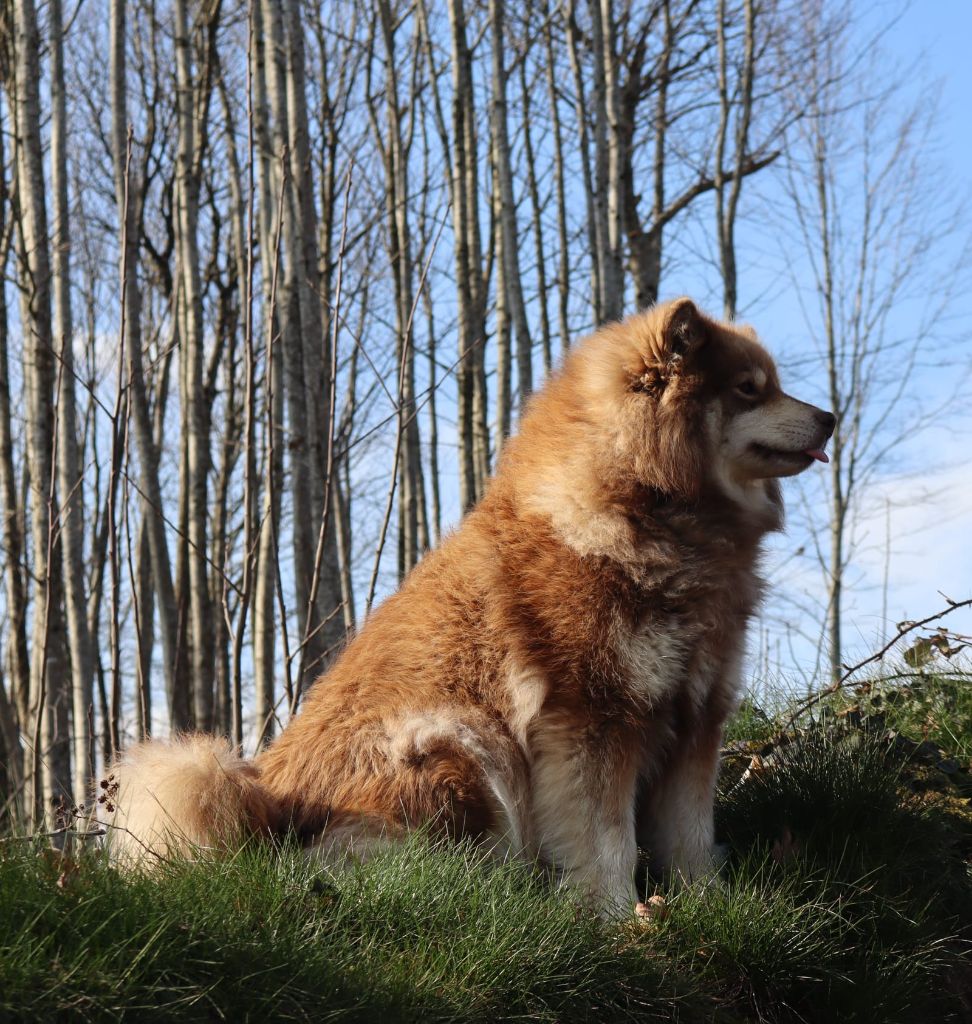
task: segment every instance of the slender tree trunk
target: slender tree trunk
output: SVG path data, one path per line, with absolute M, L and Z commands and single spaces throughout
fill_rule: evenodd
M 497 167 L 497 141 L 494 133 L 492 151 L 493 175 L 492 190 L 494 245 L 496 262 L 495 311 L 496 409 L 497 453 L 501 450 L 511 432 L 512 416 L 512 379 L 511 322 L 509 312 L 506 248 L 506 241 L 503 230 L 499 178 Z
M 198 242 L 199 177 L 197 169 L 199 133 L 205 130 L 205 125 L 196 126 L 196 83 L 193 75 L 188 13 L 185 0 L 175 0 L 175 37 L 178 138 L 176 166 L 176 234 L 183 317 L 182 352 L 185 361 L 183 402 L 187 412 L 186 458 L 188 521 L 189 599 L 193 709 L 196 729 L 207 731 L 213 726 L 212 615 L 206 554 L 208 550 L 209 404 L 204 382 L 204 348 Z
M 615 21 L 611 0 L 591 0 L 592 43 L 594 60 L 595 152 L 596 191 L 595 196 L 595 214 L 599 247 L 601 316 L 603 321 L 619 320 L 623 315 L 624 297 L 623 265 L 621 247 L 621 212 L 620 183 L 621 165 L 619 121 Z
M 72 796 L 69 738 L 64 729 L 70 696 L 67 690 L 68 667 L 61 660 L 61 611 L 56 600 L 58 589 L 56 559 L 61 556 L 54 543 L 56 507 L 53 466 L 55 439 L 54 395 L 56 378 L 51 311 L 51 272 L 40 115 L 40 40 L 33 0 L 19 0 L 14 4 L 18 195 L 20 212 L 19 231 L 22 279 L 30 282 L 30 290 L 22 293 L 21 314 L 25 334 L 24 353 L 26 397 L 27 455 L 30 466 L 31 520 L 34 577 L 37 581 L 33 617 L 31 697 L 35 723 L 32 783 L 34 812 L 40 814 L 42 789 L 45 801 Z
M 13 453 L 8 345 L 8 318 L 6 289 L 0 288 L 0 499 L 6 511 L 2 518 L 2 543 L 7 620 L 6 654 L 12 702 L 20 729 L 27 731 L 30 725 L 30 668 L 27 638 L 27 595 L 24 571 L 23 507 L 19 500 Z M 7 220 L 8 202 L 4 152 L 5 125 L 0 133 L 0 239 L 3 243 L 0 253 L 0 279 L 6 280 L 9 237 Z
M 590 148 L 583 74 L 580 61 L 578 31 L 574 8 L 574 0 L 568 0 L 565 16 L 569 58 L 573 77 L 575 97 L 575 115 L 577 123 L 579 152 L 586 208 L 588 249 L 591 262 L 591 305 L 595 323 L 600 325 L 605 319 L 602 304 L 604 271 L 600 258 L 601 251 L 598 209 L 595 202 L 596 191 L 590 167 Z
M 475 213 L 476 194 L 470 198 L 471 177 L 468 166 L 476 157 L 468 148 L 472 130 L 466 123 L 472 117 L 471 78 L 467 73 L 471 58 L 467 46 L 465 14 L 462 0 L 448 0 L 452 50 L 452 140 L 447 139 L 444 123 L 440 124 L 440 136 L 447 152 L 452 152 L 450 187 L 459 310 L 458 432 L 459 436 L 460 503 L 464 513 L 478 500 L 480 476 L 477 454 L 477 404 L 482 402 L 478 391 L 476 350 L 483 344 L 478 302 L 478 267 L 470 250 L 472 233 L 468 224 L 471 209 Z M 425 37 L 430 72 L 434 74 L 429 34 L 426 24 Z
M 346 637 L 351 637 L 356 629 L 354 600 L 354 589 L 352 569 L 352 537 L 350 509 L 346 490 L 337 467 L 335 467 L 332 483 L 333 518 L 337 529 L 337 535 L 340 577 L 344 613 L 343 620 Z
M 843 433 L 838 429 L 831 440 L 829 455 L 831 491 L 829 585 L 827 614 L 829 667 L 832 682 L 838 681 L 843 673 L 842 619 L 845 530 L 847 503 L 844 488 L 844 456 Z M 829 395 L 832 409 L 839 410 L 843 407 L 840 376 L 840 343 L 837 337 L 830 207 L 827 173 L 828 143 L 817 124 L 815 132 L 814 170 L 821 250 L 820 257 L 824 334 L 827 363 Z
M 400 528 L 399 537 L 399 571 L 403 576 L 416 564 L 423 546 L 419 527 L 426 520 L 418 419 L 415 413 L 414 354 L 414 273 L 411 250 L 411 233 L 408 215 L 408 160 L 412 132 L 406 134 L 402 121 L 396 73 L 393 15 L 387 0 L 379 0 L 380 21 L 385 53 L 385 84 L 387 141 L 383 139 L 376 114 L 372 111 L 372 121 L 378 146 L 385 166 L 385 194 L 388 249 L 395 289 L 396 305 L 396 353 L 399 376 L 399 443 L 403 446 L 398 458 Z M 412 94 L 410 107 L 414 112 L 416 96 Z
M 150 533 L 143 514 L 137 533 L 135 571 L 135 589 L 140 610 L 140 626 L 141 632 L 138 645 L 138 672 L 135 699 L 137 734 L 141 740 L 152 735 L 152 703 L 151 670 L 155 639 L 154 620 L 155 595 L 152 576 Z
M 551 118 L 556 195 L 558 252 L 558 318 L 562 352 L 566 353 L 570 345 L 570 337 L 568 317 L 570 286 L 569 244 L 566 211 L 566 191 L 558 92 L 555 81 L 555 63 L 550 20 L 546 1 L 541 9 L 544 21 L 545 73 Z M 581 149 L 586 167 L 586 143 Z
M 244 381 L 242 443 L 244 466 L 243 495 L 242 577 L 235 629 L 226 626 L 225 680 L 217 679 L 217 692 L 222 694 L 221 727 L 238 748 L 242 748 L 242 658 L 245 632 L 254 594 L 254 577 L 259 530 L 257 519 L 259 487 L 256 434 L 256 359 L 254 345 L 253 240 L 255 212 L 254 129 L 252 114 L 253 68 L 247 65 L 247 141 L 248 189 L 244 192 L 243 177 L 237 152 L 236 122 L 224 74 L 220 71 L 218 84 L 223 115 L 231 202 L 231 218 L 236 290 L 242 310 L 244 355 Z M 227 393 L 235 386 L 233 359 L 228 359 Z M 213 598 L 224 604 L 224 618 L 226 613 L 227 585 L 222 581 L 219 595 Z M 221 532 L 225 533 L 226 499 L 222 493 L 219 508 L 223 510 L 224 522 Z M 235 329 L 226 340 L 232 354 L 235 343 Z M 248 59 L 254 43 L 251 36 L 248 47 Z M 217 677 L 222 667 L 217 660 Z
M 652 184 L 652 207 L 651 224 L 647 230 L 643 229 L 638 214 L 637 201 L 630 164 L 625 170 L 625 222 L 631 250 L 631 269 L 634 277 L 637 306 L 643 309 L 657 301 L 660 284 L 663 236 L 666 205 L 666 171 L 668 114 L 668 95 L 671 63 L 675 42 L 675 30 L 669 0 L 662 0 L 663 28 L 662 50 L 658 58 L 653 125 L 654 142 L 651 178 Z
M 537 264 L 536 269 L 538 302 L 540 313 L 541 345 L 544 373 L 549 377 L 552 367 L 551 329 L 548 310 L 548 288 L 542 210 L 537 179 L 537 167 L 531 126 L 532 116 L 532 104 L 527 76 L 527 62 L 525 53 L 520 61 L 520 93 L 523 110 L 523 137 L 527 176 L 527 184 L 531 202 L 532 224 Z M 555 139 L 555 146 L 559 147 L 559 139 Z
M 83 541 L 84 521 L 82 476 L 78 450 L 70 268 L 71 239 L 69 222 L 64 54 L 61 1 L 51 0 L 50 13 L 52 104 L 51 131 L 51 182 L 54 205 L 53 270 L 56 350 L 61 363 L 58 420 L 58 482 L 61 498 L 60 530 L 68 641 L 70 650 L 73 715 L 73 763 L 74 801 L 79 805 L 84 804 L 94 771 L 91 725 L 93 714 L 93 675 L 87 625 Z
M 274 170 L 268 99 L 265 44 L 261 3 L 254 3 L 250 5 L 253 125 L 257 151 L 259 211 L 259 240 L 265 332 L 263 350 L 264 393 L 265 397 L 263 450 L 265 462 L 258 547 L 255 569 L 253 614 L 254 704 L 258 743 L 274 733 L 275 675 L 277 669 L 275 605 L 276 570 L 279 562 L 280 509 L 283 486 L 283 424 L 284 416 L 283 361 L 278 295 L 274 287 L 279 268 L 277 225 L 284 212 L 278 206 L 279 189 L 274 188 Z
M 321 386 L 321 324 L 317 283 L 316 227 L 311 235 L 316 254 L 311 262 L 304 255 L 305 226 L 312 213 L 312 199 L 310 212 L 302 207 L 305 154 L 295 152 L 307 123 L 302 75 L 296 82 L 293 30 L 287 31 L 281 9 L 273 0 L 263 0 L 262 10 L 267 58 L 267 83 L 273 122 L 274 151 L 278 162 L 283 205 L 282 220 L 283 250 L 279 285 L 284 377 L 282 381 L 286 402 L 290 432 L 289 441 L 296 613 L 299 635 L 307 645 L 303 661 L 309 674 L 319 673 L 335 616 L 321 629 L 315 628 L 324 619 L 318 615 L 324 601 L 321 591 L 335 585 L 337 572 L 322 570 L 328 586 L 319 590 L 314 609 L 308 606 L 315 586 L 312 578 L 317 544 L 315 526 L 323 513 L 321 467 L 316 456 L 320 442 L 315 435 L 321 422 L 309 407 L 309 396 L 316 386 L 313 401 L 328 404 Z M 335 549 L 325 546 L 325 557 Z M 293 707 L 296 703 L 293 695 L 287 694 Z M 310 288 L 304 275 L 312 275 Z M 298 695 L 304 681 L 297 680 Z
M 428 386 L 429 390 L 427 400 L 430 497 L 431 503 L 430 546 L 437 546 L 441 534 L 441 514 L 437 403 L 437 384 L 439 372 L 436 359 L 437 343 L 434 313 L 430 284 L 427 278 L 422 285 L 422 301 L 425 314 Z M 428 212 L 428 203 L 431 186 L 429 162 L 429 143 L 427 129 L 427 112 L 424 102 L 421 107 L 423 144 L 423 173 L 419 217 L 420 251 L 429 254 L 432 241 Z
M 498 181 L 498 211 L 503 242 L 502 255 L 506 291 L 516 336 L 516 360 L 521 410 L 533 389 L 532 347 L 523 293 L 519 262 L 519 242 L 513 185 L 507 117 L 506 71 L 504 65 L 505 38 L 504 15 L 504 0 L 489 0 L 489 13 L 492 41 L 492 95 L 491 115 L 493 140 L 495 155 L 495 171 Z
M 110 0 L 110 78 L 111 82 L 112 138 L 116 201 L 124 242 L 120 255 L 125 331 L 124 345 L 125 365 L 118 370 L 127 376 L 134 436 L 140 465 L 140 486 L 145 495 L 144 512 L 149 531 L 153 577 L 157 591 L 165 682 L 171 728 L 185 731 L 191 724 L 190 696 L 187 678 L 180 671 L 177 603 L 162 511 L 163 507 L 158 471 L 158 452 L 154 440 L 142 360 L 142 296 L 139 280 L 139 220 L 126 139 L 128 130 L 126 71 L 126 0 Z
M 311 166 L 305 75 L 304 30 L 300 10 L 300 0 L 287 0 L 286 11 L 288 113 L 290 130 L 291 175 L 296 194 L 299 248 L 295 253 L 300 288 L 301 334 L 304 345 L 304 375 L 303 390 L 308 428 L 311 494 L 314 503 L 313 544 L 304 564 L 315 565 L 320 530 L 326 524 L 318 580 L 310 580 L 309 591 L 316 590 L 315 608 L 310 610 L 309 645 L 303 661 L 308 678 L 299 682 L 300 687 L 311 682 L 343 646 L 344 630 L 340 611 L 342 604 L 335 523 L 325 506 L 330 503 L 327 458 L 328 438 L 333 428 L 330 419 L 332 382 L 330 378 L 331 361 L 330 337 L 324 326 L 321 305 L 320 274 L 320 243 Z
M 725 0 L 718 0 L 716 22 L 718 57 L 718 85 L 720 116 L 717 134 L 714 172 L 717 233 L 724 298 L 724 315 L 728 320 L 736 316 L 738 288 L 734 231 L 747 158 L 748 139 L 752 114 L 755 53 L 756 13 L 754 0 L 744 0 L 743 52 L 738 99 L 735 104 L 734 169 L 731 182 L 727 183 L 723 166 L 732 108 L 729 95 Z
M 451 0 L 451 5 L 457 9 L 456 26 L 458 36 L 455 49 L 460 58 L 454 79 L 454 88 L 458 86 L 460 99 L 465 109 L 462 121 L 465 184 L 464 188 L 465 212 L 464 225 L 467 235 L 466 249 L 472 320 L 470 360 L 472 377 L 472 435 L 476 501 L 483 495 L 490 472 L 490 441 L 488 423 L 488 396 L 485 364 L 486 332 L 486 304 L 487 282 L 485 278 L 479 214 L 478 140 L 474 101 L 473 59 L 466 35 L 466 22 L 461 0 Z

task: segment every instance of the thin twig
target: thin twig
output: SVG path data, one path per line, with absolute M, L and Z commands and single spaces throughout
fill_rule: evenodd
M 825 688 L 813 694 L 797 705 L 785 726 L 785 730 L 792 728 L 798 718 L 820 702 L 838 691 L 861 669 L 882 659 L 887 652 L 904 637 L 925 626 L 957 610 L 972 606 L 972 597 L 961 601 L 952 601 L 946 597 L 949 607 L 917 621 L 904 623 L 900 626 L 896 634 L 880 649 L 866 658 L 851 666 L 844 666 L 845 670 L 842 676 Z
M 333 474 L 337 379 L 337 357 L 339 316 L 342 293 L 344 263 L 346 251 L 347 227 L 353 167 L 352 161 L 347 171 L 338 259 L 330 358 L 330 377 L 325 484 L 321 520 L 305 617 L 305 634 L 297 650 L 290 657 L 300 654 L 296 685 L 290 709 L 291 717 L 295 714 L 300 700 L 306 667 L 306 654 L 320 585 L 321 569 L 330 519 Z

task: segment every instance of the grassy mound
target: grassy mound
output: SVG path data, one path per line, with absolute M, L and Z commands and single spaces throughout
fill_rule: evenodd
M 717 822 L 728 853 L 722 879 L 666 894 L 659 914 L 648 922 L 598 923 L 570 892 L 554 889 L 522 865 L 490 865 L 468 847 L 431 848 L 421 837 L 360 867 L 333 875 L 312 868 L 296 849 L 247 848 L 231 859 L 169 864 L 149 877 L 119 875 L 95 849 L 65 857 L 17 837 L 0 841 L 0 1020 L 25 1020 L 442 1021 L 801 1021 L 934 1022 L 970 1019 L 966 922 L 972 920 L 967 746 L 956 719 L 945 726 L 962 734 L 952 747 L 903 734 L 904 722 L 846 702 L 834 704 L 822 722 L 781 738 L 750 708 L 751 742 L 736 736 L 721 783 Z
M 545 891 L 522 865 L 489 866 L 467 848 L 432 849 L 418 837 L 401 850 L 333 878 L 310 869 L 297 850 L 246 849 L 231 860 L 173 864 L 149 877 L 121 877 L 97 855 L 70 862 L 33 848 L 5 849 L 0 865 L 0 1017 L 40 1020 L 62 1018 L 163 1020 L 430 1021 L 514 1019 L 556 1021 L 586 1018 L 594 1005 L 614 1020 L 662 1018 L 678 1002 L 664 963 L 623 940 L 623 930 L 606 928 L 565 894 Z

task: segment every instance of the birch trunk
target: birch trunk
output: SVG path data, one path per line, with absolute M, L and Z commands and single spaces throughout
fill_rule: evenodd
M 61 614 L 56 600 L 57 588 L 55 559 L 60 556 L 54 544 L 56 505 L 54 466 L 55 424 L 54 394 L 56 377 L 51 312 L 51 275 L 45 181 L 42 153 L 40 97 L 40 40 L 33 0 L 18 0 L 14 6 L 17 148 L 20 259 L 23 279 L 30 282 L 30 289 L 22 292 L 21 315 L 24 326 L 24 369 L 26 400 L 26 452 L 30 467 L 31 535 L 34 579 L 38 581 L 34 597 L 31 670 L 31 699 L 34 722 L 32 789 L 34 813 L 40 815 L 42 796 L 48 807 L 52 799 L 70 798 L 73 792 L 68 737 L 63 731 L 70 696 L 65 688 L 69 668 L 61 662 Z
M 532 119 L 532 103 L 527 75 L 526 53 L 520 61 L 520 93 L 523 110 L 523 137 L 527 176 L 527 185 L 531 203 L 532 223 L 536 257 L 537 290 L 540 315 L 541 346 L 544 374 L 549 377 L 552 367 L 551 330 L 548 309 L 548 287 L 542 209 L 537 178 L 536 156 L 534 148 L 531 125 Z M 559 139 L 555 139 L 555 147 L 559 147 Z M 559 123 L 555 129 L 559 133 Z
M 714 173 L 717 233 L 724 298 L 723 314 L 728 320 L 736 316 L 738 285 L 735 246 L 735 226 L 746 163 L 750 124 L 752 116 L 755 51 L 756 16 L 754 0 L 744 0 L 743 55 L 739 78 L 739 97 L 736 102 L 733 163 L 734 173 L 728 183 L 723 168 L 733 106 L 729 94 L 725 0 L 718 0 L 716 25 L 718 57 L 718 86 L 720 117 L 717 133 Z
M 177 0 L 174 7 L 178 136 L 176 166 L 176 232 L 182 315 L 183 402 L 186 413 L 186 471 L 189 604 L 194 725 L 198 730 L 209 731 L 213 726 L 212 611 L 209 598 L 208 545 L 209 412 L 203 372 L 204 347 L 198 241 L 199 178 L 197 164 L 200 141 L 197 129 L 196 81 L 193 74 L 188 14 L 185 0 Z
M 13 453 L 8 345 L 8 315 L 6 290 L 0 287 L 0 499 L 6 512 L 2 519 L 2 538 L 4 566 L 4 581 L 8 622 L 6 652 L 11 698 L 20 730 L 28 730 L 30 721 L 30 669 L 27 638 L 27 601 L 24 569 L 23 507 L 19 500 Z M 0 170 L 0 279 L 6 280 L 10 236 L 6 219 L 9 201 L 5 170 Z M 0 132 L 0 168 L 7 168 L 3 149 L 6 126 Z
M 291 175 L 296 194 L 299 247 L 295 253 L 300 291 L 301 335 L 304 346 L 304 368 L 303 392 L 309 433 L 310 485 L 315 515 L 312 521 L 313 545 L 304 556 L 303 564 L 317 568 L 319 579 L 309 579 L 309 593 L 317 592 L 313 608 L 307 609 L 303 635 L 309 645 L 303 660 L 307 678 L 297 684 L 302 687 L 312 682 L 343 645 L 342 601 L 335 524 L 326 507 L 330 503 L 327 458 L 328 439 L 333 429 L 331 421 L 330 339 L 322 317 L 320 282 L 320 245 L 311 166 L 305 75 L 304 31 L 300 0 L 286 0 L 287 78 Z M 316 557 L 321 528 L 325 527 L 320 563 Z
M 472 507 L 478 499 L 474 431 L 474 347 L 476 343 L 475 318 L 473 306 L 473 284 L 470 278 L 469 239 L 466 224 L 468 214 L 466 165 L 467 161 L 465 120 L 467 112 L 461 91 L 464 85 L 460 69 L 461 61 L 465 60 L 465 22 L 461 0 L 450 0 L 449 9 L 452 32 L 452 59 L 453 77 L 452 122 L 454 140 L 452 206 L 457 269 L 456 274 L 459 294 L 460 346 L 458 409 L 460 465 L 460 501 L 463 512 Z
M 497 168 L 497 141 L 494 133 L 492 149 L 493 179 L 492 186 L 493 224 L 493 241 L 496 262 L 495 315 L 496 407 L 497 455 L 500 451 L 511 433 L 512 413 L 512 373 L 511 324 L 509 312 L 507 270 L 508 263 L 505 252 L 506 242 L 502 225 L 501 198 L 499 192 L 499 174 Z
M 503 241 L 502 260 L 508 300 L 516 337 L 516 359 L 520 410 L 533 390 L 532 346 L 523 293 L 519 262 L 519 242 L 513 186 L 508 127 L 506 76 L 504 64 L 505 36 L 503 0 L 489 0 L 489 13 L 492 41 L 492 82 L 493 100 L 491 108 L 492 130 L 495 154 L 495 171 L 498 181 L 498 210 Z
M 615 22 L 611 0 L 591 0 L 592 44 L 594 61 L 595 151 L 595 220 L 599 250 L 600 278 L 600 309 L 602 322 L 618 320 L 623 316 L 623 268 L 621 246 L 620 166 L 621 167 Z
M 662 0 L 663 26 L 662 48 L 657 63 L 653 125 L 653 155 L 651 176 L 652 194 L 651 223 L 647 229 L 643 228 L 640 219 L 631 163 L 625 169 L 625 222 L 631 250 L 631 268 L 634 279 L 637 305 L 643 309 L 657 301 L 660 283 L 664 217 L 666 206 L 666 171 L 668 112 L 668 95 L 671 63 L 675 41 L 675 31 L 669 0 Z M 630 106 L 626 112 L 631 134 L 633 136 L 634 111 Z
M 151 670 L 155 639 L 154 620 L 155 596 L 152 573 L 150 533 L 143 515 L 137 534 L 135 570 L 135 589 L 140 609 L 141 632 L 138 645 L 137 681 L 135 698 L 136 708 L 136 726 L 139 739 L 144 739 L 152 735 L 152 703 Z
M 568 317 L 570 286 L 569 246 L 566 211 L 566 191 L 558 92 L 555 81 L 555 64 L 550 19 L 546 2 L 541 10 L 544 19 L 545 73 L 552 131 L 555 185 L 556 189 L 558 260 L 558 324 L 561 337 L 561 351 L 566 354 L 570 344 L 570 337 Z M 586 145 L 581 151 L 586 165 Z
M 129 166 L 126 138 L 128 129 L 126 70 L 126 0 L 110 0 L 110 67 L 112 122 L 112 152 L 114 167 L 116 203 L 124 241 L 119 255 L 124 311 L 125 335 L 122 341 L 125 362 L 119 371 L 126 373 L 130 399 L 134 438 L 140 465 L 140 486 L 146 497 L 142 510 L 148 527 L 153 577 L 158 599 L 157 604 L 163 653 L 163 665 L 170 724 L 174 730 L 187 730 L 191 724 L 190 696 L 187 677 L 180 671 L 177 605 L 166 535 L 158 470 L 158 452 L 153 435 L 142 357 L 142 295 L 139 280 L 139 222 L 134 177 Z
M 414 567 L 428 539 L 420 536 L 426 518 L 420 448 L 419 426 L 415 410 L 413 322 L 414 298 L 414 269 L 411 250 L 411 227 L 408 215 L 408 162 L 412 132 L 406 132 L 402 120 L 395 63 L 396 51 L 392 11 L 387 0 L 379 0 L 380 21 L 385 54 L 385 84 L 387 140 L 382 139 L 378 118 L 372 110 L 372 121 L 385 169 L 385 197 L 388 250 L 395 290 L 396 330 L 396 360 L 399 376 L 398 398 L 399 442 L 402 447 L 399 457 L 399 505 L 400 517 L 399 550 L 399 571 L 401 578 Z M 414 110 L 416 98 L 413 91 L 409 105 Z
M 301 639 L 310 637 L 314 626 L 307 624 L 316 538 L 314 525 L 321 510 L 313 477 L 313 426 L 308 417 L 307 380 L 313 368 L 306 366 L 307 350 L 303 334 L 312 327 L 303 323 L 302 316 L 311 312 L 305 290 L 302 304 L 302 240 L 300 232 L 300 198 L 293 174 L 300 162 L 293 159 L 290 108 L 296 96 L 289 80 L 289 47 L 280 5 L 270 0 L 262 0 L 262 11 L 267 63 L 267 81 L 272 119 L 272 132 L 278 191 L 284 205 L 280 213 L 283 244 L 278 282 L 283 368 L 282 384 L 286 402 L 289 430 L 287 445 L 290 457 L 292 516 L 292 540 L 297 626 Z M 309 641 L 305 659 L 309 666 L 319 661 L 322 639 L 318 632 Z M 295 694 L 288 693 L 288 702 L 295 707 Z M 314 621 L 314 608 L 309 618 Z
M 228 533 L 230 492 L 235 465 L 240 451 L 241 424 L 236 397 L 236 363 L 234 350 L 237 325 L 232 315 L 224 311 L 220 318 L 229 320 L 220 325 L 228 349 L 224 363 L 225 376 L 224 389 L 226 416 L 221 446 L 221 457 L 215 478 L 212 538 L 212 559 L 215 569 L 230 573 L 230 553 Z M 228 586 L 221 572 L 214 572 L 209 599 L 213 612 L 211 631 L 214 638 L 213 644 L 214 700 L 212 728 L 221 735 L 230 736 L 232 725 L 232 705 L 230 659 L 230 607 L 228 601 Z M 220 302 L 224 305 L 234 300 L 225 295 Z
M 813 174 L 816 193 L 820 248 L 818 274 L 831 409 L 842 411 L 846 403 L 841 377 L 842 350 L 837 334 L 837 316 L 831 229 L 831 208 L 828 177 L 828 142 L 819 131 L 819 111 L 815 111 L 818 122 L 815 126 Z M 842 631 L 843 589 L 845 562 L 845 531 L 848 509 L 845 481 L 844 425 L 834 433 L 829 446 L 829 465 L 831 486 L 829 532 L 830 548 L 827 615 L 829 668 L 832 683 L 838 682 L 844 673 Z
M 256 433 L 256 369 L 254 345 L 253 247 L 254 207 L 256 200 L 254 192 L 254 126 L 252 116 L 253 68 L 247 67 L 248 97 L 247 153 L 249 181 L 248 194 L 244 195 L 243 178 L 237 151 L 235 115 L 228 93 L 225 75 L 220 71 L 218 84 L 223 115 L 231 204 L 231 219 L 236 291 L 243 309 L 244 383 L 242 436 L 236 441 L 242 443 L 244 464 L 243 497 L 242 582 L 234 632 L 226 625 L 225 682 L 217 681 L 217 691 L 223 694 L 222 729 L 238 748 L 242 748 L 242 656 L 245 632 L 254 594 L 254 575 L 258 541 L 257 506 L 259 492 Z M 227 394 L 235 385 L 233 359 L 228 359 Z M 221 533 L 225 533 L 226 500 L 222 495 L 219 507 L 225 517 Z M 235 342 L 235 331 L 226 339 L 232 353 Z M 228 612 L 225 603 L 226 585 L 221 588 L 225 617 Z M 217 660 L 217 677 L 221 669 Z
M 73 768 L 74 800 L 77 805 L 84 804 L 94 771 L 91 725 L 93 718 L 93 677 L 84 592 L 85 569 L 83 546 L 84 515 L 82 478 L 78 449 L 70 269 L 71 241 L 68 204 L 67 137 L 62 9 L 60 0 L 50 0 L 51 69 L 51 182 L 54 205 L 53 270 L 56 351 L 61 364 L 57 438 L 58 483 L 61 499 L 60 532 L 68 642 L 70 651 L 73 718 Z
M 575 117 L 577 122 L 579 153 L 586 209 L 588 251 L 591 262 L 591 305 L 595 324 L 604 323 L 604 313 L 602 305 L 603 287 L 603 271 L 600 258 L 601 250 L 599 224 L 600 215 L 595 201 L 596 191 L 590 165 L 590 145 L 583 75 L 580 60 L 578 31 L 574 8 L 574 0 L 568 0 L 565 14 L 568 51 L 574 86 Z
M 279 551 L 280 507 L 283 486 L 283 433 L 284 407 L 281 320 L 274 281 L 279 265 L 277 227 L 283 211 L 278 202 L 279 188 L 274 187 L 273 149 L 268 98 L 265 41 L 261 3 L 252 3 L 251 7 L 252 113 L 256 150 L 259 201 L 258 220 L 262 292 L 265 327 L 263 351 L 265 408 L 263 437 L 264 467 L 258 548 L 255 569 L 253 618 L 254 702 L 258 746 L 274 732 L 276 652 L 275 591 Z
M 434 312 L 430 285 L 428 279 L 423 283 L 421 295 L 426 324 L 427 369 L 429 390 L 427 400 L 430 502 L 429 547 L 437 546 L 441 535 L 441 510 L 437 404 L 436 400 L 439 371 L 436 358 L 437 344 Z M 420 252 L 430 253 L 432 242 L 428 206 L 431 184 L 429 160 L 429 144 L 426 105 L 421 105 L 421 119 L 423 147 L 421 200 L 419 206 L 419 218 Z

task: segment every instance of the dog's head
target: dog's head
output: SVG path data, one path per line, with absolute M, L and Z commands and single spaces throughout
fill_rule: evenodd
M 828 462 L 824 448 L 835 427 L 835 416 L 783 393 L 774 363 L 749 328 L 716 321 L 702 315 L 691 300 L 679 299 L 617 324 L 591 339 L 588 370 L 606 420 L 613 425 L 614 457 L 643 484 L 655 490 L 692 499 L 714 491 L 748 504 L 756 497 L 776 493 L 772 480 L 800 473 L 815 461 Z

